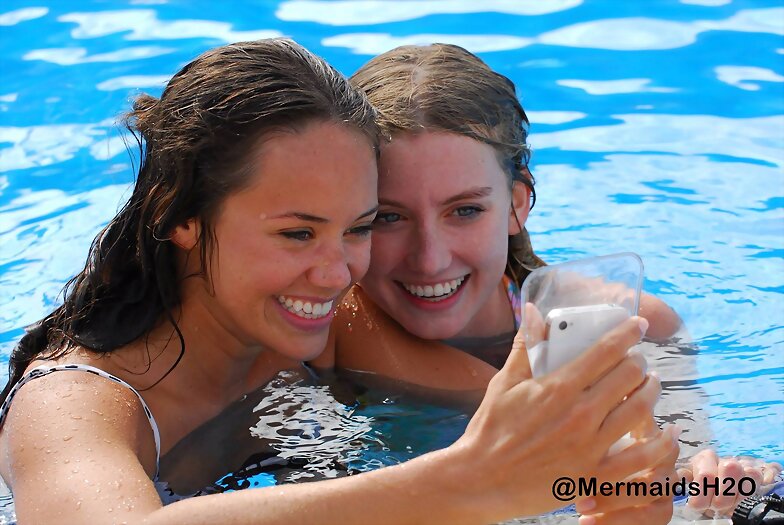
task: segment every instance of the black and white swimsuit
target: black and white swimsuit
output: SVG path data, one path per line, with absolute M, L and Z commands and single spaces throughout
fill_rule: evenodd
M 160 450 L 160 435 L 157 423 L 151 411 L 141 395 L 137 390 L 125 381 L 105 371 L 89 365 L 79 364 L 64 364 L 66 365 L 42 366 L 36 367 L 23 376 L 12 388 L 7 397 L 0 407 L 0 428 L 4 422 L 10 403 L 20 388 L 28 382 L 55 372 L 68 371 L 77 371 L 90 373 L 102 377 L 126 387 L 136 395 L 150 424 L 154 437 L 156 452 L 156 466 L 153 481 L 164 505 L 188 497 L 175 494 L 168 486 L 168 484 L 159 480 Z

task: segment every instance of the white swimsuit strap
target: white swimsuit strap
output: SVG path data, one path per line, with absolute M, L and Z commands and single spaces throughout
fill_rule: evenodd
M 8 407 L 11 401 L 17 392 L 23 385 L 32 380 L 59 371 L 82 371 L 94 374 L 112 381 L 124 386 L 133 392 L 139 400 L 147 417 L 153 432 L 156 450 L 156 465 L 154 481 L 158 481 L 160 457 L 160 436 L 157 424 L 149 408 L 139 392 L 129 384 L 123 380 L 102 370 L 89 365 L 79 364 L 68 364 L 64 365 L 57 365 L 49 367 L 45 366 L 40 366 L 31 370 L 20 379 L 12 388 L 0 407 L 0 428 L 6 416 Z

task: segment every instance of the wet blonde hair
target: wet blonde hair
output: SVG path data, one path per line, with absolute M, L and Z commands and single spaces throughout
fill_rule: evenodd
M 526 140 L 529 121 L 517 97 L 514 83 L 505 76 L 493 71 L 480 58 L 459 46 L 446 44 L 433 44 L 426 46 L 401 46 L 376 57 L 360 68 L 350 79 L 353 86 L 364 91 L 378 113 L 377 122 L 384 137 L 389 141 L 396 133 L 415 133 L 428 130 L 442 131 L 466 136 L 493 147 L 500 165 L 507 175 L 510 191 L 515 181 L 525 184 L 531 191 L 533 205 L 536 199 L 533 177 L 527 166 L 530 154 Z M 519 234 L 510 236 L 506 273 L 519 285 L 532 270 L 545 264 L 533 251 L 528 233 L 523 226 Z

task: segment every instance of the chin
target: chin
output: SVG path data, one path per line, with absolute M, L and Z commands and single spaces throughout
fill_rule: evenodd
M 328 334 L 315 338 L 306 338 L 308 339 L 294 337 L 287 339 L 284 344 L 272 347 L 274 352 L 287 358 L 297 361 L 306 361 L 314 359 L 323 353 L 327 344 Z

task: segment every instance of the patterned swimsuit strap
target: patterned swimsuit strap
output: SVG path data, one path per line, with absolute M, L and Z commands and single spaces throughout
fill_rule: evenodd
M 151 411 L 139 392 L 129 384 L 123 380 L 103 370 L 88 365 L 80 364 L 66 364 L 64 365 L 57 365 L 49 367 L 45 366 L 40 366 L 31 370 L 26 374 L 13 386 L 5 400 L 0 407 L 0 427 L 3 423 L 9 406 L 14 396 L 23 385 L 30 381 L 58 371 L 80 371 L 90 373 L 105 378 L 121 385 L 132 391 L 138 398 L 149 421 L 153 434 L 156 450 L 156 466 L 155 475 L 152 481 L 157 481 L 159 474 L 160 452 L 160 435 L 158 427 Z
M 520 289 L 514 280 L 508 276 L 504 274 L 503 278 L 503 282 L 509 299 L 510 305 L 513 311 L 515 320 L 515 331 L 518 330 L 521 325 L 522 319 L 522 306 L 520 294 Z

